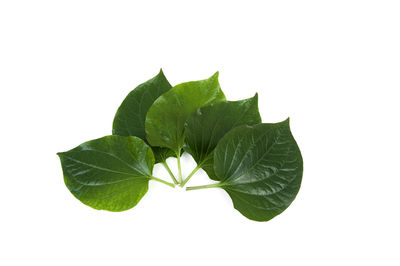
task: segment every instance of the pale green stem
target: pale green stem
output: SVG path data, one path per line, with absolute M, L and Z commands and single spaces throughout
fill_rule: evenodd
M 179 183 L 182 183 L 183 181 L 181 168 L 180 155 L 180 151 L 182 149 L 178 149 L 180 150 L 175 154 L 177 155 L 178 173 L 179 179 Z
M 178 182 L 175 177 L 171 170 L 166 162 L 167 161 L 163 161 L 162 163 L 172 179 L 175 184 L 178 184 Z
M 154 180 L 162 183 L 169 186 L 174 188 L 175 186 L 175 185 L 171 183 L 158 178 L 153 176 L 148 177 L 152 180 Z
M 201 186 L 189 187 L 186 188 L 187 191 L 192 190 L 203 189 L 208 188 L 212 188 L 221 187 L 222 185 L 221 183 L 217 183 L 215 184 L 210 184 Z
M 200 165 L 197 165 L 193 170 L 180 185 L 182 188 L 190 179 L 201 167 Z

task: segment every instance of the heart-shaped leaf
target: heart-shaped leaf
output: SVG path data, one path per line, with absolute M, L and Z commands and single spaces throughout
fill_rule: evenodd
M 58 153 L 61 161 L 64 177 L 65 184 L 72 194 L 83 203 L 96 209 L 101 209 L 111 211 L 121 211 L 129 209 L 135 206 L 147 192 L 149 179 L 153 179 L 152 174 L 154 162 L 154 157 L 151 149 L 142 139 L 135 137 L 127 137 L 112 135 L 86 142 L 71 150 L 66 152 Z
M 214 153 L 214 168 L 217 179 L 222 181 L 218 184 L 214 185 L 222 188 L 227 191 L 233 202 L 235 208 L 248 218 L 257 221 L 268 221 L 285 210 L 295 198 L 299 190 L 301 184 L 303 168 L 303 163 L 300 151 L 291 133 L 288 120 L 279 123 L 273 124 L 260 124 L 252 126 L 243 126 L 235 128 L 224 136 L 218 144 Z
M 225 101 L 225 96 L 220 87 L 218 80 L 218 72 L 211 77 L 205 80 L 183 83 L 176 86 L 158 98 L 150 108 L 147 114 L 145 123 L 146 135 L 147 139 L 152 146 L 157 146 L 169 148 L 178 154 L 183 146 L 184 140 L 184 124 L 190 114 L 200 107 L 218 102 Z
M 145 121 L 146 115 L 150 107 L 158 97 L 171 89 L 172 88 L 161 69 L 159 73 L 153 78 L 143 83 L 138 86 L 128 94 L 118 109 L 113 122 L 113 134 L 123 136 L 135 136 L 147 141 L 145 135 Z M 174 156 L 175 153 L 165 148 L 159 148 L 152 147 L 156 161 L 156 163 L 163 162 L 169 157 Z
M 225 134 L 235 127 L 243 125 L 253 125 L 261 122 L 261 118 L 258 109 L 258 96 L 257 94 L 253 97 L 246 100 L 221 102 L 200 108 L 195 112 L 190 115 L 185 124 L 185 145 L 184 150 L 193 156 L 198 165 L 206 171 L 210 178 L 216 180 L 213 165 L 213 152 L 219 141 Z

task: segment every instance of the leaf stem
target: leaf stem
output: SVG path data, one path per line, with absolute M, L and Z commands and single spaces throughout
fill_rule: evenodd
M 173 188 L 175 187 L 175 185 L 171 183 L 158 178 L 153 176 L 148 177 L 152 180 L 154 180 L 160 182 Z
M 174 184 L 178 184 L 178 182 L 175 177 L 171 170 L 166 162 L 167 161 L 163 161 L 162 163 L 172 179 L 174 183 Z
M 197 165 L 193 170 L 185 179 L 180 185 L 180 187 L 183 187 L 190 179 L 201 167 L 201 165 Z
M 192 190 L 202 189 L 209 188 L 213 188 L 220 187 L 223 185 L 220 183 L 214 183 L 216 184 L 201 185 L 203 186 L 187 187 L 186 189 L 187 191 Z
M 180 156 L 181 149 L 179 148 L 178 152 L 176 153 L 177 157 L 178 170 L 179 182 L 180 183 L 182 183 L 183 182 L 182 175 L 181 167 Z

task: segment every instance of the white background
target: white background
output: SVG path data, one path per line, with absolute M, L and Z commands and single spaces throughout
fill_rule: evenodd
M 204 1 L 71 1 L 0 1 L 0 114 L 1 118 L 0 181 L 0 265 L 319 265 L 399 265 L 400 231 L 399 116 L 400 62 L 400 9 L 398 1 Z M 305 161 L 302 187 L 295 201 L 285 212 L 268 222 L 261 223 L 248 220 L 233 208 L 230 199 L 224 191 L 216 189 L 185 192 L 152 181 L 148 192 L 136 208 L 120 213 L 93 210 L 76 200 L 64 186 L 60 164 L 56 152 L 69 150 L 85 141 L 110 134 L 113 117 L 119 105 L 130 90 L 158 73 L 160 66 L 172 84 L 207 78 L 219 69 L 221 86 L 229 100 L 248 98 L 258 91 L 260 110 L 264 122 L 278 122 L 290 116 L 292 131 L 301 149 Z M 197 185 L 210 183 L 204 173 L 199 172 L 188 184 Z M 186 175 L 194 165 L 189 157 L 184 157 Z M 158 166 L 155 175 L 169 179 Z M 170 166 L 175 166 L 175 159 L 169 159 Z

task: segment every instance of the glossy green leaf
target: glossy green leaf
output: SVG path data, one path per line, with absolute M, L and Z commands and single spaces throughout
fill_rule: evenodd
M 129 93 L 120 106 L 114 118 L 113 125 L 113 134 L 123 136 L 135 136 L 147 141 L 145 135 L 145 121 L 146 115 L 150 107 L 158 97 L 171 89 L 172 87 L 161 70 L 154 78 L 153 78 L 141 84 Z M 164 161 L 167 157 L 175 156 L 175 153 L 165 148 L 160 148 L 152 147 L 156 159 L 156 163 Z
M 176 86 L 158 98 L 150 108 L 147 114 L 145 123 L 146 137 L 151 145 L 169 148 L 177 154 L 183 146 L 184 140 L 184 124 L 189 115 L 197 109 L 203 106 L 218 102 L 225 101 L 225 96 L 220 87 L 218 80 L 218 72 L 211 77 L 205 80 L 183 83 Z
M 216 179 L 213 167 L 213 152 L 219 141 L 225 134 L 235 127 L 243 125 L 253 125 L 261 122 L 261 118 L 258 109 L 258 96 L 257 94 L 253 97 L 245 100 L 221 102 L 200 108 L 195 112 L 190 115 L 185 124 L 185 151 L 192 155 L 198 165 L 204 169 L 211 179 Z
M 121 211 L 129 209 L 135 206 L 145 194 L 148 189 L 148 182 L 152 177 L 152 173 L 154 162 L 154 157 L 151 149 L 142 139 L 135 137 L 127 137 L 112 135 L 86 142 L 71 150 L 66 152 L 58 153 L 61 161 L 64 177 L 65 184 L 72 194 L 83 203 L 96 209 L 112 211 Z
M 250 219 L 258 221 L 268 221 L 285 210 L 295 198 L 299 190 L 301 184 L 303 168 L 303 163 L 300 151 L 291 133 L 288 120 L 275 124 L 260 124 L 252 126 L 243 126 L 235 128 L 224 136 L 218 144 L 214 153 L 214 168 L 217 179 L 222 181 L 217 185 L 227 191 L 233 202 L 235 208 Z

